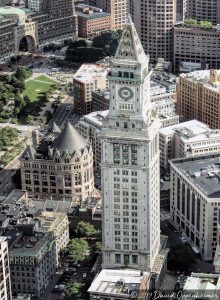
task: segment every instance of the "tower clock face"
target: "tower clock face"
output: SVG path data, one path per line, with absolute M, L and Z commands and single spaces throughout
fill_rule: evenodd
M 127 87 L 123 87 L 119 89 L 118 93 L 120 98 L 121 98 L 125 101 L 126 101 L 130 100 L 133 96 L 134 94 L 131 88 Z

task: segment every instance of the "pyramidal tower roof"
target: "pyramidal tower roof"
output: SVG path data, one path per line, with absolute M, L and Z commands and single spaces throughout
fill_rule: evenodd
M 117 59 L 123 60 L 123 59 L 136 61 L 140 63 L 146 63 L 147 60 L 148 62 L 148 58 L 145 53 L 135 27 L 130 15 L 129 14 L 124 28 L 122 34 L 116 53 L 114 58 Z
M 86 141 L 78 132 L 69 121 L 68 121 L 65 127 L 64 128 L 55 140 L 53 141 L 52 148 L 62 151 L 68 151 L 69 154 L 71 154 L 76 151 L 82 149 L 87 148 L 85 147 L 89 144 Z

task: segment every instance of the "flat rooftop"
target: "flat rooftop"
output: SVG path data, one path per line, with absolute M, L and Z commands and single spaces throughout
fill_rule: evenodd
M 210 78 L 210 70 L 201 70 L 197 71 L 194 71 L 189 73 L 185 73 L 180 75 L 180 78 L 185 78 L 192 82 L 197 83 L 203 83 L 205 87 L 206 87 L 216 92 L 219 92 L 220 94 L 220 82 L 212 83 L 209 82 Z M 217 75 L 220 76 L 220 70 L 215 70 L 217 71 Z
M 33 235 L 27 235 L 23 233 L 22 229 L 13 229 L 5 233 L 5 235 L 9 241 L 9 243 L 11 239 L 15 241 L 16 236 L 18 239 L 17 240 L 15 244 L 10 249 L 10 254 L 13 255 L 18 255 L 37 256 L 40 250 L 48 243 L 50 234 L 48 233 L 36 232 L 35 231 Z M 19 237 L 20 234 L 20 238 L 18 238 Z
M 199 189 L 207 198 L 220 200 L 220 154 L 214 154 L 212 155 L 195 157 L 178 159 L 170 160 L 170 164 L 177 168 L 179 173 L 187 177 L 189 181 Z
M 111 270 L 103 269 L 95 279 L 92 283 L 88 291 L 90 293 L 100 294 L 104 294 L 108 295 L 109 294 L 113 295 L 124 296 L 126 300 L 127 299 L 130 298 L 129 292 L 136 291 L 138 291 L 140 287 L 142 281 L 144 277 L 145 276 L 149 277 L 150 273 L 146 272 L 142 273 L 141 271 L 133 270 Z
M 105 111 L 101 111 L 93 112 L 89 114 L 85 115 L 80 119 L 79 123 L 86 123 L 88 126 L 88 122 L 91 126 L 94 125 L 95 125 L 101 128 L 103 119 L 104 118 L 107 116 L 109 111 L 107 110 Z
M 189 277 L 187 277 L 186 281 L 183 288 L 183 291 L 188 291 L 186 290 L 192 291 L 190 290 L 203 291 L 214 291 L 219 285 L 220 275 L 218 274 L 214 274 L 196 273 L 191 273 L 193 274 Z
M 73 79 L 77 80 L 83 83 L 88 83 L 92 82 L 98 77 L 105 77 L 107 76 L 108 68 L 95 64 L 83 64 L 74 75 Z
M 188 140 L 192 141 L 196 139 L 200 141 L 208 138 L 206 134 L 207 133 L 211 131 L 209 128 L 209 126 L 203 123 L 196 120 L 193 120 L 189 121 L 174 125 L 163 128 L 160 129 L 160 134 L 167 136 L 171 135 L 175 133 L 180 134 L 183 139 L 188 141 Z M 220 130 L 219 132 L 219 138 L 220 136 Z

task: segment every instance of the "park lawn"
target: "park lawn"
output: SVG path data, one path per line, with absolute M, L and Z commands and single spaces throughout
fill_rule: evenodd
M 23 94 L 29 96 L 32 103 L 33 102 L 38 101 L 38 97 L 43 95 L 43 94 L 49 90 L 50 86 L 56 83 L 45 76 L 41 75 L 43 76 L 36 77 L 38 78 L 32 80 L 28 80 L 25 84 L 25 90 Z M 43 82 L 36 81 L 36 79 L 41 81 Z M 41 77 L 45 77 L 46 78 L 41 78 Z M 39 79 L 40 78 L 42 79 Z M 49 81 L 46 81 L 47 80 Z
M 33 80 L 45 81 L 44 82 L 55 84 L 56 82 L 53 80 L 44 75 L 41 75 L 37 77 Z

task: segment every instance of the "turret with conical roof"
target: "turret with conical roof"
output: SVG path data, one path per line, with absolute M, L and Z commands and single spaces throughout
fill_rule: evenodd
M 69 121 L 68 121 L 64 128 L 55 139 L 52 144 L 51 148 L 58 150 L 61 152 L 67 152 L 71 155 L 80 150 L 87 148 L 89 144 L 78 132 Z

